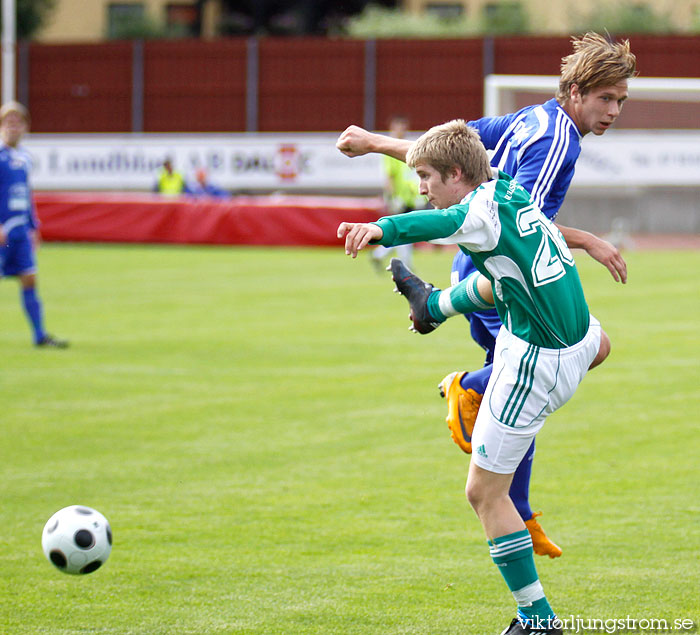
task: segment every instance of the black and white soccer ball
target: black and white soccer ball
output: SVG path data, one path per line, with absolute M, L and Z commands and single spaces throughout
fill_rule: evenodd
M 102 566 L 109 557 L 112 546 L 112 533 L 108 520 L 99 512 L 86 506 L 74 505 L 59 510 L 47 521 L 42 534 L 42 547 L 47 559 L 61 571 L 68 574 L 85 574 L 93 572 Z

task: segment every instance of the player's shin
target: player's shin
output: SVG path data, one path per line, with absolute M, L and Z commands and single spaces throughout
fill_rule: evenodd
M 478 282 L 481 274 L 474 272 L 457 284 L 444 290 L 433 292 L 428 300 L 428 309 L 431 315 L 441 322 L 456 315 L 471 313 L 475 311 L 491 309 L 495 306 L 488 299 L 484 298 L 478 287 Z
M 21 298 L 24 309 L 32 328 L 35 343 L 40 342 L 46 335 L 43 325 L 43 316 L 42 305 L 38 295 L 34 287 L 30 287 L 21 289 Z
M 534 625 L 552 622 L 556 617 L 546 598 L 535 567 L 532 541 L 528 531 L 524 530 L 499 537 L 489 542 L 490 554 L 514 597 L 518 606 L 518 615 L 520 619 Z

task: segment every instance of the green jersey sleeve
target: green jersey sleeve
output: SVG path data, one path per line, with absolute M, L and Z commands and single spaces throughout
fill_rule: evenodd
M 480 196 L 481 192 L 476 192 L 458 204 L 442 210 L 420 210 L 401 215 L 383 217 L 375 223 L 383 230 L 383 237 L 376 243 L 386 246 L 391 246 L 426 241 L 430 241 L 440 244 L 459 244 L 472 251 L 478 252 L 491 249 L 498 243 L 497 226 L 490 217 L 488 205 L 470 205 L 474 196 Z

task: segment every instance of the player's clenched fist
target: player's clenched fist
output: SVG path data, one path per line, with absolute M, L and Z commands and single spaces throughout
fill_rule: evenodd
M 373 134 L 358 126 L 351 125 L 340 135 L 335 146 L 346 156 L 353 157 L 364 155 L 372 150 L 371 145 L 371 141 Z
M 377 225 L 373 223 L 353 223 L 344 222 L 339 225 L 337 235 L 340 239 L 345 238 L 345 253 L 355 258 L 360 250 L 366 247 L 370 241 L 382 239 L 383 234 L 383 230 Z

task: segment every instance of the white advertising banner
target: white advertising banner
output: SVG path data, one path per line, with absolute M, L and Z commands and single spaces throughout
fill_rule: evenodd
M 572 186 L 576 187 L 627 186 L 635 187 L 648 186 L 700 186 L 700 131 L 611 131 L 600 137 L 589 135 L 584 138 Z
M 381 158 L 375 155 L 349 159 L 335 149 L 336 134 L 305 134 L 155 135 L 29 135 L 24 145 L 34 158 L 33 184 L 36 190 L 153 190 L 161 162 L 167 156 L 172 158 L 176 168 L 190 181 L 198 168 L 206 168 L 210 181 L 233 192 L 266 191 L 348 193 L 380 192 L 383 184 Z M 612 131 L 601 137 L 585 137 L 572 187 L 700 186 L 700 131 L 668 132 Z
M 191 181 L 199 168 L 206 169 L 210 181 L 220 187 L 242 193 L 249 191 L 351 191 L 355 189 L 380 190 L 383 183 L 381 159 L 376 155 L 351 159 L 344 156 L 335 148 L 336 134 L 281 135 L 277 134 L 181 135 L 36 135 L 27 136 L 24 146 L 34 158 L 33 187 L 42 190 L 153 190 L 163 158 L 170 157 L 176 169 Z

